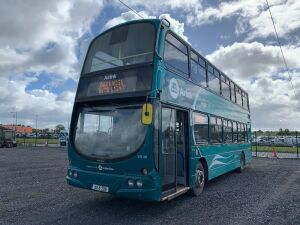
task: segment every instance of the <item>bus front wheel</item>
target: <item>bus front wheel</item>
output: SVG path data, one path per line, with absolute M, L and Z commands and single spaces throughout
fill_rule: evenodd
M 205 171 L 203 166 L 201 162 L 198 162 L 197 167 L 196 165 L 195 178 L 195 184 L 191 191 L 191 194 L 194 196 L 199 196 L 202 192 L 204 188 L 205 182 Z

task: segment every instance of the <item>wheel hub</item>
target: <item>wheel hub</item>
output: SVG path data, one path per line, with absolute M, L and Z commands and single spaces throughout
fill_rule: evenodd
M 204 171 L 202 171 L 198 169 L 196 171 L 196 183 L 198 187 L 203 185 L 204 183 L 205 178 L 204 175 Z
M 241 163 L 240 161 L 241 169 L 244 169 L 244 161 L 242 157 L 241 159 Z

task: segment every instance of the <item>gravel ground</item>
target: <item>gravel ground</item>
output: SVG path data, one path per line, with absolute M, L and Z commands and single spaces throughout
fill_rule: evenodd
M 16 149 L 0 149 L 0 224 L 56 224 L 161 224 L 239 224 L 300 224 L 300 160 L 280 159 L 254 158 L 243 174 L 232 172 L 210 181 L 202 195 L 198 197 L 191 197 L 185 194 L 169 202 L 153 203 L 122 199 L 96 192 L 74 188 L 67 185 L 65 179 L 67 160 L 65 148 L 30 148 L 24 149 L 18 148 Z
M 276 153 L 277 157 L 280 158 L 286 158 L 297 159 L 299 158 L 300 160 L 300 155 L 297 155 L 297 153 Z M 274 158 L 272 152 L 257 152 L 257 156 L 260 157 Z M 256 156 L 256 152 L 252 152 L 252 155 L 255 156 Z

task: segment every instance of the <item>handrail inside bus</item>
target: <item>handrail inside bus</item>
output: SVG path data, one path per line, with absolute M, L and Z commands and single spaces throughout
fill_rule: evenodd
M 147 55 L 151 53 L 153 53 L 153 51 L 150 52 L 142 53 L 134 55 L 128 56 L 122 58 L 118 58 L 113 60 L 105 61 L 100 58 L 98 57 L 100 56 L 95 57 L 103 61 L 104 62 L 100 63 L 93 64 L 93 66 L 100 65 L 107 63 L 113 64 L 111 63 L 118 60 L 121 60 L 135 57 L 140 56 Z

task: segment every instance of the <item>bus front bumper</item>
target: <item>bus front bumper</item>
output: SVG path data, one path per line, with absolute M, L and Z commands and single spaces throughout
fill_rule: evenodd
M 101 191 L 99 192 L 112 194 L 117 196 L 126 198 L 142 200 L 151 201 L 160 201 L 160 189 L 155 187 L 153 179 L 149 179 L 148 177 L 132 176 L 126 176 L 101 174 L 87 171 L 76 170 L 77 175 L 76 178 L 70 175 L 69 171 L 66 177 L 67 183 L 72 186 L 96 191 L 94 187 L 95 185 L 99 187 L 99 186 L 103 187 L 103 186 L 107 187 L 107 191 Z M 135 185 L 137 180 L 142 181 L 144 185 L 139 188 Z M 133 180 L 135 184 L 132 188 L 128 186 L 128 180 Z M 72 171 L 74 175 L 74 170 L 72 170 Z

